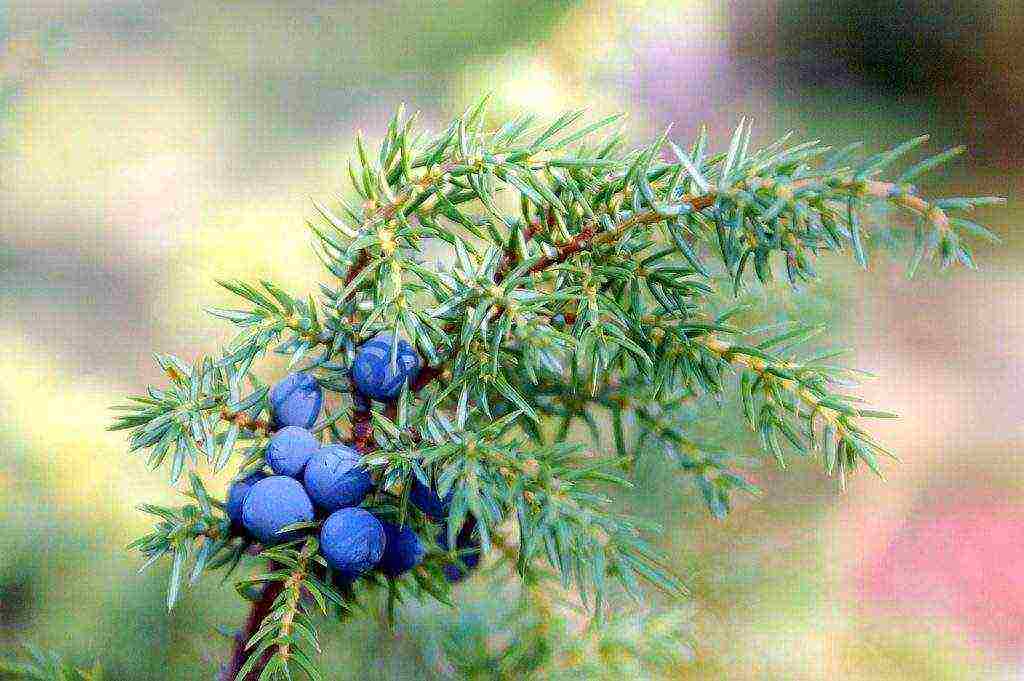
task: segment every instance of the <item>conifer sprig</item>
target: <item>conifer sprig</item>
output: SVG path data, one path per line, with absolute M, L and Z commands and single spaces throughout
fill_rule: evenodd
M 740 411 L 722 418 L 753 430 L 767 456 L 784 466 L 792 452 L 819 457 L 826 471 L 844 480 L 862 464 L 879 473 L 885 449 L 867 432 L 863 421 L 892 415 L 866 408 L 846 391 L 851 374 L 808 345 L 818 328 L 801 323 L 770 333 L 738 324 L 737 309 L 716 313 L 721 301 L 757 287 L 776 301 L 786 292 L 770 285 L 779 272 L 793 286 L 815 279 L 831 253 L 849 253 L 866 268 L 880 232 L 908 235 L 911 275 L 926 260 L 974 266 L 968 237 L 996 238 L 965 215 L 996 198 L 925 198 L 909 183 L 961 152 L 959 148 L 925 159 L 889 180 L 890 168 L 927 140 L 924 136 L 864 159 L 855 145 L 835 150 L 818 142 L 792 143 L 790 135 L 758 149 L 752 144 L 752 125 L 741 121 L 723 153 L 713 153 L 705 130 L 683 145 L 667 132 L 641 147 L 629 148 L 622 133 L 610 131 L 618 116 L 582 125 L 582 112 L 569 112 L 547 125 L 523 115 L 495 126 L 483 100 L 435 135 L 417 130 L 414 117 L 396 114 L 377 150 L 357 138 L 349 192 L 314 205 L 315 249 L 329 276 L 315 294 L 296 296 L 269 282 L 221 281 L 240 303 L 208 311 L 236 326 L 239 333 L 217 358 L 202 358 L 190 366 L 172 356 L 156 356 L 171 384 L 134 398 L 112 428 L 128 430 L 131 450 L 147 450 L 154 468 L 169 459 L 172 482 L 187 472 L 193 502 L 181 508 L 145 507 L 159 519 L 154 531 L 133 544 L 150 561 L 172 557 L 171 606 L 190 564 L 193 579 L 213 569 L 231 570 L 258 547 L 232 535 L 231 524 L 202 484 L 204 464 L 215 473 L 234 461 L 240 474 L 261 468 L 267 438 L 273 430 L 265 376 L 254 367 L 268 351 L 289 356 L 289 366 L 313 374 L 329 405 L 310 430 L 322 443 L 347 442 L 357 449 L 376 486 L 363 505 L 412 528 L 430 549 L 423 564 L 399 579 L 365 578 L 342 587 L 332 582 L 313 536 L 261 551 L 273 568 L 239 583 L 240 593 L 256 598 L 252 617 L 223 678 L 274 678 L 298 671 L 317 679 L 314 610 L 348 613 L 359 598 L 386 593 L 390 609 L 409 596 L 449 601 L 443 568 L 459 551 L 448 550 L 468 526 L 486 554 L 498 545 L 527 585 L 543 570 L 602 617 L 621 592 L 642 601 L 647 583 L 678 599 L 684 588 L 655 547 L 660 528 L 621 511 L 615 498 L 642 481 L 636 475 L 641 457 L 660 450 L 716 518 L 728 513 L 734 493 L 758 493 L 737 468 L 734 442 L 708 442 L 692 429 L 692 415 L 710 402 L 735 401 Z M 380 333 L 407 339 L 425 365 L 392 402 L 380 408 L 358 393 L 350 370 L 359 347 Z M 426 515 L 408 501 L 417 484 L 450 500 L 440 542 Z M 870 220 L 876 206 L 888 206 L 896 222 L 882 226 Z M 519 538 L 513 549 L 500 538 L 512 526 Z M 565 671 L 550 658 L 534 670 Z M 604 629 L 594 645 L 613 648 Z M 514 657 L 540 640 L 532 634 Z M 318 519 L 294 531 L 320 528 Z

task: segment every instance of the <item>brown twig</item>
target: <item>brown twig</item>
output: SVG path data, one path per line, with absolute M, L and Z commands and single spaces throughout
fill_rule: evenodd
M 439 166 L 436 170 L 426 173 L 420 178 L 412 182 L 405 191 L 401 192 L 393 201 L 378 205 L 364 215 L 362 228 L 369 226 L 377 221 L 386 222 L 394 217 L 402 207 L 415 197 L 417 189 L 428 187 L 445 176 L 458 164 L 451 162 Z M 344 281 L 345 288 L 363 271 L 370 261 L 369 255 L 366 249 L 361 249 L 346 275 Z M 344 302 L 340 299 L 337 304 Z
M 567 242 L 558 246 L 555 254 L 542 256 L 528 269 L 531 274 L 538 273 L 567 260 L 573 255 L 594 246 L 612 242 L 630 229 L 642 225 L 656 223 L 666 219 L 664 215 L 652 210 L 635 214 L 610 231 L 600 232 L 596 221 L 590 221 L 584 225 L 580 232 Z M 862 184 L 861 189 L 870 196 L 892 200 L 901 206 L 924 216 L 940 227 L 948 225 L 948 220 L 942 210 L 933 207 L 912 193 L 903 191 L 902 187 L 893 183 L 869 181 Z M 424 368 L 409 388 L 414 392 L 420 391 L 444 373 L 444 367 L 440 365 Z M 682 197 L 681 202 L 688 204 L 694 211 L 706 209 L 715 203 L 718 194 L 712 191 L 702 195 Z M 495 283 L 500 283 L 511 269 L 517 258 L 513 249 L 508 248 L 495 276 Z M 535 222 L 528 226 L 523 237 L 528 241 L 541 231 L 541 225 Z M 549 210 L 547 216 L 547 228 L 552 228 L 555 214 Z M 571 325 L 570 314 L 574 321 L 575 315 L 567 312 L 565 321 Z M 797 188 L 801 185 L 795 182 L 792 188 Z
M 347 287 L 359 274 L 366 266 L 370 260 L 366 250 L 360 250 L 355 261 L 348 271 L 344 280 L 344 285 Z
M 233 636 L 235 641 L 230 661 L 222 668 L 217 681 L 256 681 L 265 666 L 266 662 L 262 660 L 244 679 L 238 679 L 238 675 L 248 658 L 247 651 L 247 643 L 260 629 L 264 620 L 271 611 L 274 603 L 284 588 L 284 582 L 268 582 L 263 588 L 258 599 L 252 603 L 249 614 L 243 628 Z M 272 562 L 269 566 L 269 572 L 277 568 Z
M 251 431 L 264 434 L 268 434 L 271 429 L 270 422 L 254 418 L 244 413 L 233 413 L 226 408 L 228 407 L 221 407 L 220 417 L 224 420 L 228 422 Z
M 502 261 L 496 270 L 494 277 L 494 283 L 499 283 L 503 280 L 509 271 L 516 262 L 517 258 L 515 251 L 511 243 L 506 250 Z M 523 233 L 524 242 L 528 242 L 537 234 L 542 230 L 541 224 L 535 221 L 528 225 Z M 547 230 L 553 229 L 555 223 L 554 211 L 549 208 L 546 217 Z
M 359 393 L 354 381 L 352 381 L 352 393 L 355 397 L 355 405 L 351 416 L 352 431 L 351 442 L 358 452 L 364 455 L 376 450 L 377 446 L 373 439 L 373 428 L 369 400 Z M 396 421 L 397 411 L 397 404 L 390 403 L 385 407 L 384 415 L 392 421 Z
M 417 188 L 425 188 L 447 175 L 457 164 L 450 162 L 442 165 L 412 183 L 407 190 L 403 192 L 391 202 L 377 207 L 364 217 L 364 226 L 370 224 L 379 219 L 383 222 L 390 220 L 415 195 Z M 359 401 L 353 409 L 351 417 L 352 435 L 352 443 L 362 455 L 374 450 L 372 420 L 368 400 L 359 395 Z M 370 259 L 367 251 L 364 249 L 359 252 L 355 261 L 347 273 L 344 282 L 346 288 L 362 272 L 369 263 Z M 352 395 L 358 395 L 354 382 L 352 386 Z M 429 374 L 429 370 L 424 370 L 423 374 Z M 353 318 L 351 323 L 355 324 L 357 320 Z M 337 305 L 345 301 L 339 300 Z
M 538 273 L 563 262 L 573 255 L 585 250 L 594 245 L 599 245 L 613 241 L 629 230 L 637 226 L 663 221 L 667 218 L 656 211 L 652 210 L 635 214 L 613 229 L 605 232 L 599 232 L 597 223 L 593 221 L 587 223 L 580 232 L 567 242 L 558 246 L 556 253 L 550 256 L 546 255 L 537 260 L 530 268 L 530 273 Z M 697 197 L 683 197 L 682 202 L 690 205 L 693 210 L 701 210 L 714 204 L 717 195 L 713 192 Z

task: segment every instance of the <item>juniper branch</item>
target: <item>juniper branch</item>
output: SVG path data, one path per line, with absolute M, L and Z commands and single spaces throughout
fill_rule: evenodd
M 860 461 L 877 472 L 883 449 L 860 424 L 864 418 L 887 417 L 835 389 L 838 369 L 822 364 L 820 355 L 801 360 L 791 349 L 810 337 L 800 327 L 762 339 L 731 324 L 731 313 L 711 314 L 718 300 L 769 280 L 780 263 L 790 284 L 813 279 L 827 252 L 850 251 L 863 267 L 876 230 L 862 218 L 871 205 L 885 203 L 912 219 L 910 273 L 927 257 L 974 266 L 966 236 L 994 237 L 962 214 L 997 200 L 990 197 L 927 199 L 909 183 L 957 153 L 956 149 L 917 163 L 891 181 L 882 174 L 925 139 L 921 137 L 863 160 L 814 142 L 790 145 L 788 138 L 752 150 L 750 125 L 741 122 L 724 153 L 711 155 L 703 131 L 684 152 L 664 134 L 646 146 L 625 150 L 621 135 L 603 132 L 615 117 L 574 129 L 582 113 L 573 111 L 540 128 L 527 116 L 488 129 L 482 101 L 434 136 L 413 134 L 413 119 L 393 118 L 377 154 L 357 138 L 357 161 L 348 168 L 359 208 L 340 196 L 336 207 L 316 203 L 317 254 L 334 279 L 315 296 L 296 297 L 271 283 L 221 282 L 243 302 L 239 309 L 210 309 L 239 330 L 220 358 L 201 358 L 192 365 L 158 354 L 171 385 L 134 398 L 113 428 L 129 430 L 132 450 L 147 450 L 154 468 L 169 457 L 172 482 L 187 472 L 194 503 L 178 509 L 152 508 L 158 527 L 134 545 L 150 560 L 172 556 L 171 604 L 189 562 L 195 577 L 210 569 L 232 569 L 253 543 L 232 537 L 220 503 L 210 499 L 200 479 L 201 457 L 217 472 L 238 457 L 240 473 L 259 469 L 274 422 L 254 361 L 269 351 L 288 356 L 339 403 L 309 431 L 322 442 L 349 440 L 374 474 L 377 490 L 366 505 L 429 536 L 429 519 L 408 506 L 413 481 L 451 499 L 446 521 L 448 543 L 469 526 L 487 551 L 502 524 L 516 518 L 520 539 L 515 562 L 522 579 L 541 561 L 599 612 L 618 591 L 640 596 L 640 580 L 678 596 L 683 588 L 646 539 L 659 529 L 615 510 L 610 494 L 631 487 L 637 459 L 649 444 L 675 450 L 676 469 L 695 482 L 714 516 L 725 515 L 732 491 L 756 491 L 732 470 L 721 448 L 701 442 L 682 424 L 685 411 L 735 392 L 765 452 L 785 464 L 784 442 L 798 452 L 821 451 L 826 471 L 844 479 Z M 238 584 L 243 592 L 263 584 L 226 674 L 266 678 L 298 669 L 318 677 L 304 647 L 317 648 L 304 594 L 344 609 L 347 596 L 321 580 L 319 548 L 313 538 L 262 550 L 272 570 Z M 406 337 L 427 365 L 381 412 L 353 386 L 352 361 L 368 338 L 380 332 Z M 446 601 L 438 550 L 406 580 L 387 581 L 390 599 L 402 583 Z M 611 415 L 615 456 L 595 456 L 573 438 L 572 423 L 584 421 L 597 451 L 603 447 L 594 409 Z M 427 250 L 443 252 L 443 263 L 427 263 Z M 561 419 L 553 444 L 547 422 Z M 317 520 L 295 531 L 307 533 L 320 527 Z M 366 577 L 367 589 L 384 581 Z

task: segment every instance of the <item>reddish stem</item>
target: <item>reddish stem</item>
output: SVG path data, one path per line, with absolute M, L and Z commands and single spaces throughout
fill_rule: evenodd
M 228 422 L 258 433 L 268 434 L 271 430 L 271 426 L 269 422 L 251 417 L 244 413 L 233 413 L 225 407 L 221 407 L 220 417 Z
M 345 286 L 348 286 L 365 267 L 369 261 L 369 257 L 365 249 L 359 252 L 355 261 L 346 275 L 344 282 Z
M 584 227 L 580 232 L 567 242 L 558 247 L 555 255 L 542 257 L 530 267 L 530 273 L 535 273 L 543 271 L 552 266 L 564 262 L 570 257 L 593 246 L 627 228 L 643 224 L 650 224 L 667 219 L 656 211 L 649 211 L 642 213 L 637 213 L 613 230 L 606 232 L 599 232 L 598 225 L 592 222 Z M 684 197 L 680 202 L 689 204 L 691 210 L 701 210 L 709 207 L 714 204 L 717 195 L 714 191 L 710 193 L 695 197 Z
M 360 394 L 353 379 L 351 386 L 354 404 L 351 418 L 351 428 L 352 444 L 360 454 L 368 453 L 371 449 L 373 431 L 369 400 Z
M 222 669 L 217 681 L 256 681 L 267 662 L 272 652 L 264 653 L 265 659 L 261 660 L 244 679 L 238 679 L 238 675 L 248 658 L 247 643 L 260 629 L 264 620 L 271 611 L 275 601 L 282 591 L 284 586 L 283 582 L 276 581 L 265 584 L 259 598 L 252 603 L 249 614 L 242 630 L 236 633 L 234 639 L 235 641 L 230 662 Z M 269 567 L 270 571 L 274 571 L 275 567 L 272 562 Z
M 510 245 L 505 251 L 504 257 L 502 262 L 497 269 L 494 276 L 494 280 L 496 284 L 501 282 L 515 263 L 517 259 L 514 248 Z M 526 227 L 523 233 L 524 242 L 529 242 L 535 235 L 541 231 L 541 225 L 537 222 L 533 222 Z M 546 216 L 547 228 L 552 229 L 555 224 L 555 219 L 553 211 L 549 209 Z
M 440 376 L 445 369 L 441 366 L 428 366 L 421 370 L 416 380 L 410 384 L 410 392 L 418 392 L 431 382 Z

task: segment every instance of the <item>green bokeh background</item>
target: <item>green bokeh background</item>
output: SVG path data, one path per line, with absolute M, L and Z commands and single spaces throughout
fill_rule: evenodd
M 928 190 L 1009 195 L 1010 207 L 985 215 L 1005 243 L 979 249 L 980 272 L 926 273 L 909 283 L 893 257 L 878 257 L 869 276 L 834 258 L 820 287 L 837 337 L 855 349 L 854 363 L 879 375 L 864 391 L 874 403 L 905 416 L 877 430 L 904 461 L 888 468 L 888 482 L 861 476 L 842 494 L 809 463 L 781 473 L 766 465 L 753 472 L 767 492 L 721 523 L 664 485 L 649 493 L 650 514 L 669 524 L 665 540 L 694 594 L 696 657 L 685 673 L 700 679 L 928 679 L 1011 678 L 1024 652 L 979 631 L 954 612 L 875 603 L 861 577 L 926 501 L 975 502 L 1024 519 L 1020 501 L 1024 365 L 1018 191 L 1024 178 L 1021 117 L 1024 11 L 996 0 L 969 3 L 760 0 L 513 2 L 508 0 L 248 3 L 8 0 L 0 3 L 0 536 L 0 649 L 28 641 L 61 651 L 84 664 L 99 659 L 113 679 L 209 679 L 227 647 L 214 628 L 238 623 L 244 611 L 230 586 L 210 580 L 188 593 L 169 617 L 163 608 L 164 567 L 136 576 L 140 560 L 121 548 L 148 525 L 135 504 L 172 500 L 163 475 L 124 453 L 124 436 L 106 432 L 108 405 L 160 377 L 148 354 L 155 349 L 189 357 L 214 350 L 230 332 L 200 310 L 225 301 L 213 278 L 272 278 L 293 291 L 312 290 L 321 277 L 304 225 L 310 198 L 340 190 L 355 130 L 374 138 L 400 101 L 434 127 L 485 91 L 494 91 L 498 114 L 527 110 L 546 115 L 583 105 L 595 116 L 626 109 L 637 139 L 675 121 L 674 136 L 685 139 L 705 119 L 721 145 L 740 115 L 754 115 L 762 141 L 787 130 L 837 143 L 866 138 L 875 149 L 927 130 L 937 146 L 967 142 L 973 153 Z M 325 670 L 336 679 L 414 679 L 436 662 L 420 656 L 437 630 L 439 608 L 411 607 L 392 636 L 370 618 L 325 632 Z M 484 606 L 484 584 L 471 581 L 458 595 L 469 614 Z M 1022 554 L 1009 546 L 994 562 L 1019 560 Z

